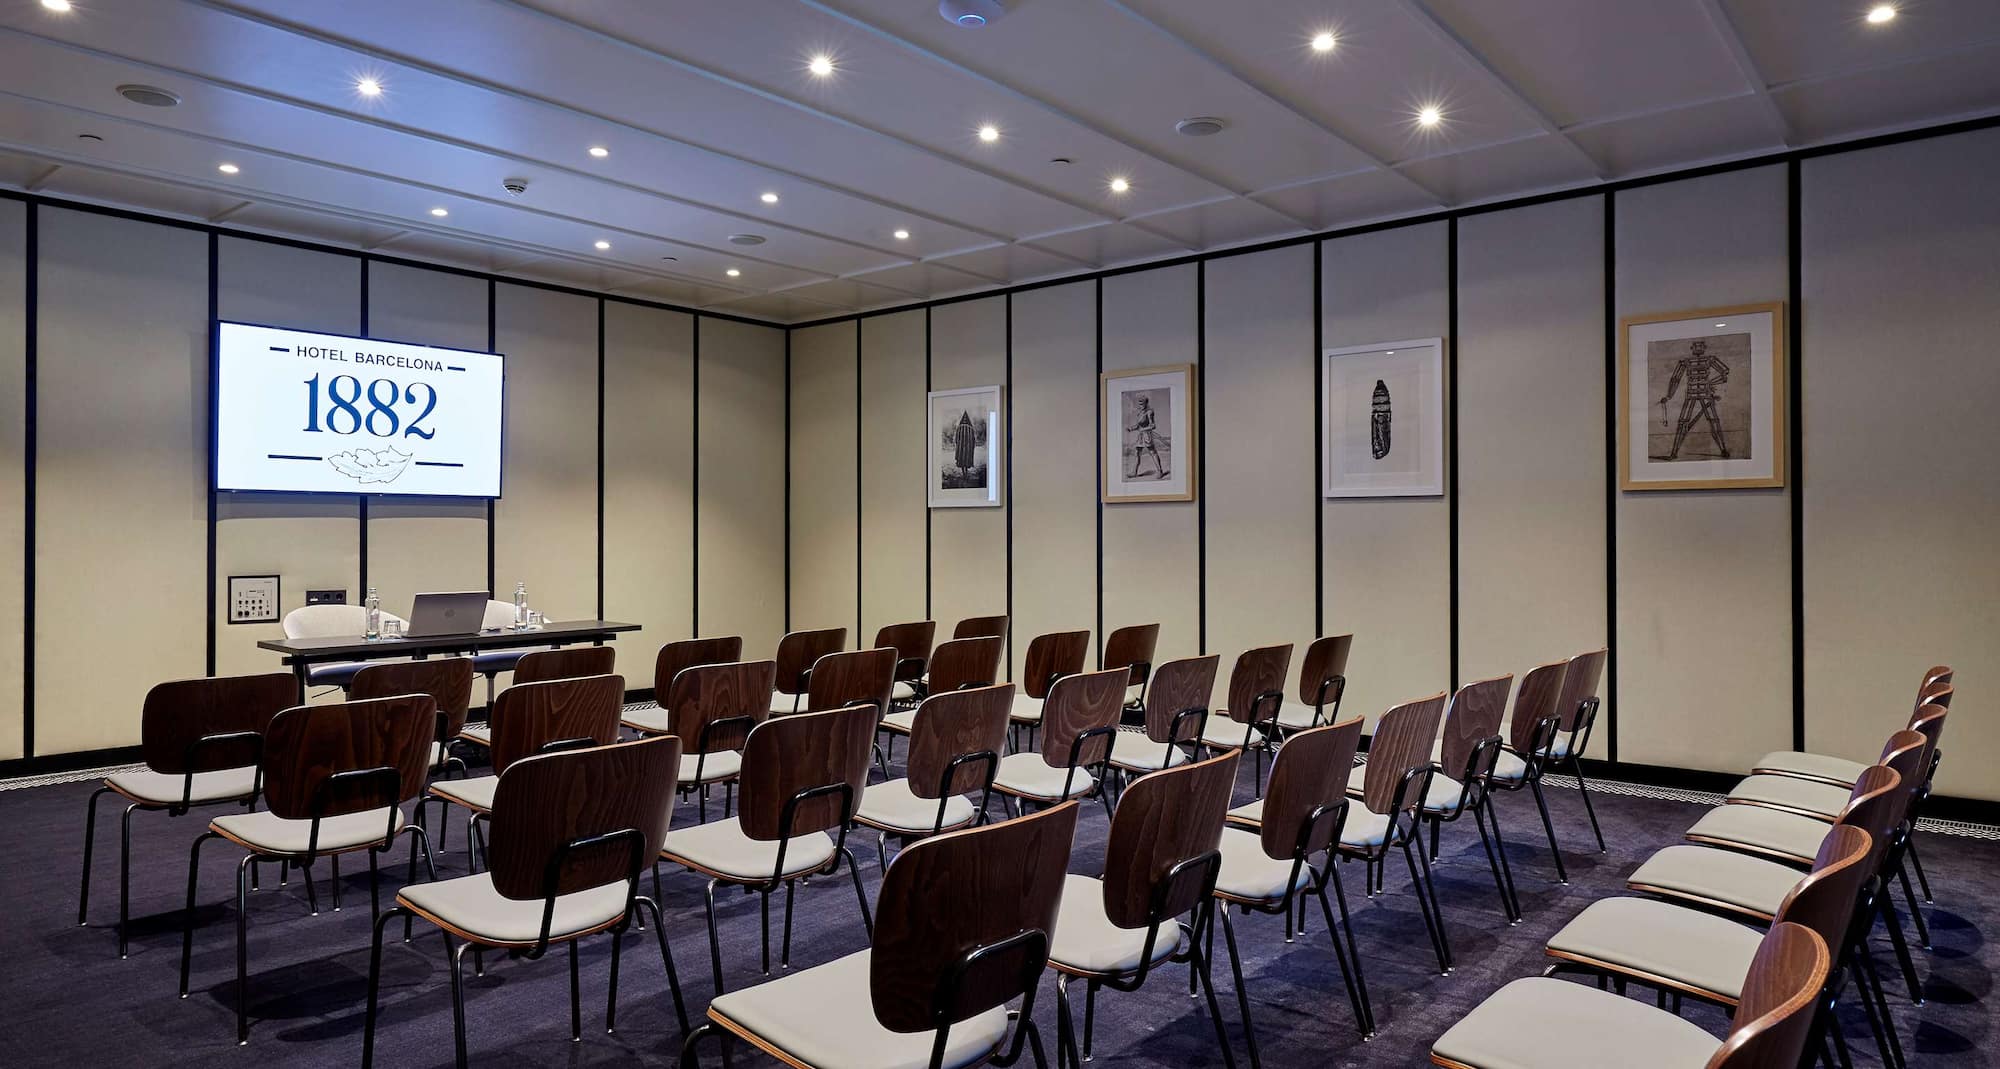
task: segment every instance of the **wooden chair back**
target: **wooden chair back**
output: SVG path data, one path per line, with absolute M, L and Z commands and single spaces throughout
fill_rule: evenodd
M 805 711 L 819 712 L 861 704 L 874 704 L 880 716 L 888 711 L 898 658 L 895 648 L 884 647 L 873 649 L 832 653 L 824 656 L 814 663 Z
M 1066 802 L 1032 815 L 923 839 L 898 853 L 881 883 L 869 964 L 869 992 L 875 1017 L 888 1030 L 906 1033 L 930 1031 L 942 1023 L 960 1022 L 1029 993 L 1040 978 L 1055 925 L 1078 815 L 1077 802 Z M 983 955 L 968 969 L 962 963 L 980 948 L 999 948 Z
M 1145 708 L 1145 729 L 1149 740 L 1158 743 L 1193 741 L 1187 738 L 1170 739 L 1175 716 L 1187 709 L 1210 709 L 1220 655 L 1209 654 L 1198 657 L 1178 659 L 1156 667 L 1147 689 Z
M 1158 623 L 1125 626 L 1115 629 L 1105 641 L 1102 662 L 1103 669 L 1126 668 L 1131 670 L 1131 684 L 1137 684 L 1146 680 L 1153 666 L 1160 628 Z
M 1925 704 L 1935 704 L 1946 708 L 1950 706 L 1954 687 L 1949 679 L 1931 681 L 1920 691 L 1917 709 L 1921 709 Z
M 437 701 L 439 715 L 439 740 L 456 737 L 465 726 L 475 673 L 472 659 L 467 657 L 445 657 L 370 665 L 358 671 L 347 689 L 348 700 L 360 700 L 412 693 L 428 694 Z
M 1103 885 L 1106 916 L 1116 926 L 1129 929 L 1147 926 L 1159 885 L 1177 865 L 1219 849 L 1224 819 L 1231 799 L 1240 751 L 1229 751 L 1217 757 L 1173 767 L 1141 777 L 1129 784 L 1115 811 L 1105 853 Z M 1183 878 L 1164 890 L 1163 908 L 1154 920 L 1178 916 L 1197 906 L 1209 891 L 1195 880 Z
M 1006 639 L 1010 618 L 1006 615 L 974 617 L 962 619 L 954 626 L 953 639 L 966 638 L 995 637 Z
M 1560 728 L 1564 733 L 1574 732 L 1582 725 L 1585 702 L 1596 698 L 1608 655 L 1608 649 L 1600 649 L 1572 656 L 1568 661 L 1554 710 L 1560 718 Z
M 1291 860 L 1303 834 L 1314 851 L 1332 844 L 1338 813 L 1324 813 L 1309 830 L 1305 824 L 1321 806 L 1337 806 L 1345 801 L 1345 789 L 1362 734 L 1363 719 L 1358 716 L 1291 735 L 1277 753 L 1266 792 L 1260 827 L 1261 846 L 1268 857 Z
M 936 622 L 931 620 L 886 625 L 878 630 L 872 648 L 893 648 L 896 652 L 896 664 L 895 679 L 899 681 L 911 681 L 922 677 L 927 669 L 935 640 Z
M 1044 700 L 1048 697 L 1052 684 L 1058 679 L 1082 672 L 1089 652 L 1090 634 L 1087 630 L 1036 635 L 1031 641 L 1025 656 L 1021 679 L 1017 681 L 1021 692 L 1029 697 Z
M 667 702 L 669 732 L 682 740 L 682 754 L 711 753 L 741 749 L 750 731 L 768 717 L 776 663 L 765 661 L 697 665 L 681 670 L 673 679 Z
M 680 740 L 672 736 L 657 736 L 632 743 L 531 756 L 514 763 L 502 774 L 495 791 L 488 865 L 495 891 L 509 900 L 538 900 L 549 894 L 568 894 L 631 879 L 660 853 L 675 809 L 673 795 L 681 752 Z M 563 852 L 568 844 L 623 832 L 636 832 L 639 838 L 616 839 Z M 563 853 L 552 888 L 548 883 L 550 866 Z
M 1085 732 L 1118 725 L 1123 705 L 1128 673 L 1122 669 L 1063 676 L 1050 690 L 1044 705 L 1039 747 L 1044 760 L 1052 767 L 1063 768 L 1069 764 L 1073 745 Z M 1085 740 L 1075 754 L 1078 767 L 1099 764 L 1107 759 L 1113 741 L 1109 734 L 1100 734 Z
M 529 652 L 520 658 L 513 671 L 512 683 L 516 685 L 562 679 L 609 675 L 615 671 L 615 648 L 608 646 L 579 646 Z
M 1917 732 L 1925 737 L 1925 746 L 1918 767 L 1927 779 L 1932 758 L 1938 748 L 1948 714 L 1947 704 L 1928 703 L 1919 707 L 1911 722 L 1909 729 Z M 1942 697 L 1948 702 L 1950 695 L 1948 685 Z
M 1239 723 L 1268 722 L 1275 717 L 1282 702 L 1293 646 L 1288 643 L 1247 650 L 1239 656 L 1233 668 L 1228 687 L 1226 710 L 1231 719 Z
M 782 812 L 795 796 L 810 790 L 846 784 L 851 792 L 851 805 L 845 807 L 838 793 L 819 794 L 798 804 L 790 832 L 794 836 L 835 829 L 859 807 L 869 770 L 879 710 L 861 705 L 840 709 L 767 719 L 752 730 L 744 746 L 738 812 L 741 829 L 751 839 L 773 841 L 783 837 Z
M 424 792 L 437 711 L 435 700 L 426 694 L 406 694 L 391 697 L 288 708 L 271 720 L 266 737 L 264 760 L 264 793 L 270 812 L 283 819 L 306 819 L 369 811 L 408 801 Z M 321 789 L 333 777 L 344 772 L 395 769 L 397 783 L 393 792 L 376 780 L 356 784 L 354 789 Z
M 1775 921 L 1802 924 L 1817 933 L 1830 947 L 1843 945 L 1863 886 L 1874 874 L 1868 863 L 1873 851 L 1874 837 L 1857 826 L 1837 825 L 1830 829 L 1821 846 L 1810 873 L 1788 893 L 1775 914 Z
M 1480 741 L 1498 736 L 1513 678 L 1510 674 L 1466 684 L 1452 696 L 1443 719 L 1441 761 L 1445 775 L 1455 779 L 1463 778 Z
M 261 743 L 276 716 L 297 701 L 297 682 L 289 672 L 178 680 L 157 684 L 148 691 L 142 707 L 141 756 L 147 766 L 158 773 L 179 775 L 247 766 L 257 762 Z M 254 733 L 258 739 L 244 738 L 197 745 L 200 739 Z
M 1877 763 L 1894 771 L 1898 777 L 1897 789 L 1886 803 L 1885 814 L 1889 819 L 1888 830 L 1897 827 L 1905 820 L 1912 797 L 1923 784 L 1929 750 L 1929 741 L 1922 733 L 1907 729 L 1896 733 L 1889 738 Z
M 1533 748 L 1536 724 L 1554 714 L 1568 662 L 1553 662 L 1534 667 L 1523 677 L 1517 690 L 1507 732 L 1507 745 L 1524 756 Z
M 491 717 L 490 753 L 494 772 L 502 773 L 515 762 L 536 754 L 551 744 L 588 740 L 590 745 L 608 745 L 616 741 L 624 691 L 624 677 L 611 674 L 513 685 L 499 695 Z
M 777 691 L 795 696 L 804 694 L 807 689 L 806 673 L 824 656 L 841 650 L 845 647 L 846 627 L 790 632 L 782 637 L 775 653 Z
M 663 643 L 656 656 L 653 683 L 655 699 L 668 709 L 672 708 L 667 699 L 680 672 L 698 666 L 735 663 L 742 661 L 742 640 L 740 636 L 697 638 Z M 693 739 L 683 739 L 691 747 Z M 764 700 L 768 710 L 768 691 Z
M 906 774 L 911 792 L 919 798 L 934 799 L 951 794 L 964 794 L 981 788 L 1003 752 L 1015 688 L 1009 683 L 979 688 L 941 692 L 926 698 L 915 715 L 910 736 Z M 983 753 L 994 754 L 992 765 L 981 761 L 966 762 L 953 771 L 949 786 L 942 781 L 953 760 L 962 756 Z
M 999 681 L 1000 663 L 1004 650 L 1004 638 L 987 636 L 978 638 L 952 639 L 938 646 L 931 656 L 929 666 L 929 693 L 937 694 L 960 689 L 968 685 L 989 686 Z
M 1876 871 L 1894 830 L 1899 823 L 1904 794 L 1900 774 L 1883 764 L 1865 768 L 1852 789 L 1849 800 L 1836 819 L 1835 826 L 1850 826 L 1866 832 L 1871 838 L 1874 854 L 1868 865 L 1870 873 Z
M 1378 814 L 1393 815 L 1398 787 L 1408 770 L 1429 764 L 1432 742 L 1437 736 L 1446 696 L 1440 693 L 1388 709 L 1377 725 L 1371 741 L 1363 786 L 1363 800 L 1368 809 Z M 1423 802 L 1420 783 L 1408 790 L 1403 799 L 1403 810 L 1412 810 Z
M 1918 704 L 1922 704 L 1922 697 L 1925 690 L 1934 683 L 1953 683 L 1954 673 L 1952 667 L 1945 665 L 1936 665 L 1926 671 L 1919 686 L 1919 700 Z
M 1353 640 L 1352 633 L 1317 637 L 1309 646 L 1302 662 L 1298 682 L 1298 700 L 1303 704 L 1316 707 L 1327 701 L 1337 699 L 1344 686 L 1345 675 Z
M 1815 1004 L 1826 980 L 1831 961 L 1826 942 L 1810 929 L 1795 923 L 1780 923 L 1768 930 L 1751 964 L 1727 1039 L 1707 1063 L 1706 1069 L 1792 1069 L 1803 1064 L 1815 1014 Z

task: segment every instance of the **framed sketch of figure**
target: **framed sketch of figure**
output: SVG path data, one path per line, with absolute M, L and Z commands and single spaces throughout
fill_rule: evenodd
M 928 432 L 926 456 L 929 506 L 934 507 L 996 507 L 1001 505 L 1005 457 L 1005 428 L 1002 409 L 1002 386 L 997 385 L 932 392 L 928 394 Z
M 1627 491 L 1773 487 L 1784 486 L 1786 382 L 1782 302 L 1624 318 L 1618 371 L 1619 450 L 1622 488 Z
M 1323 352 L 1322 400 L 1324 497 L 1434 496 L 1444 494 L 1444 412 L 1442 338 L 1429 338 L 1328 349 Z
M 1193 376 L 1193 366 L 1186 364 L 1102 373 L 1100 398 L 1102 437 L 1100 442 L 1101 500 L 1105 503 L 1192 501 L 1197 492 Z

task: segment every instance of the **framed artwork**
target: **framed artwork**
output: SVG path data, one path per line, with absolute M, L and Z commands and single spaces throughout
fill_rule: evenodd
M 928 444 L 926 451 L 929 507 L 1000 507 L 1005 463 L 1002 386 L 995 385 L 933 392 L 928 394 Z
M 1101 500 L 1105 503 L 1192 501 L 1196 494 L 1196 452 L 1192 364 L 1186 364 L 1102 373 L 1100 388 L 1102 438 L 1100 442 Z
M 1784 486 L 1785 357 L 1782 333 L 1784 304 L 1775 302 L 1623 319 L 1618 377 L 1619 447 L 1622 488 L 1627 491 L 1773 487 Z
M 1442 338 L 1429 338 L 1328 349 L 1323 352 L 1322 400 L 1324 496 L 1330 498 L 1414 496 L 1435 496 L 1444 494 L 1445 423 Z

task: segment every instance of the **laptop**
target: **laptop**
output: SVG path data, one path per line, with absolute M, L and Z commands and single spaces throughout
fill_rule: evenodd
M 405 635 L 412 638 L 470 635 L 481 631 L 489 598 L 488 591 L 417 593 Z

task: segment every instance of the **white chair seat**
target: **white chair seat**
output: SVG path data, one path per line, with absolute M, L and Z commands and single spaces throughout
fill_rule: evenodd
M 681 757 L 677 778 L 681 784 L 714 783 L 734 778 L 740 773 L 742 766 L 742 755 L 739 751 L 724 750 L 705 754 L 686 754 Z
M 939 800 L 915 795 L 906 778 L 868 785 L 856 815 L 857 820 L 872 827 L 896 833 L 913 834 L 930 834 L 937 827 L 940 805 Z M 977 815 L 972 803 L 964 797 L 953 795 L 944 800 L 943 830 L 949 830 L 970 823 Z
M 305 854 L 309 848 L 312 820 L 281 818 L 267 810 L 219 817 L 211 821 L 210 828 L 247 847 L 265 854 Z M 378 809 L 326 818 L 319 822 L 317 849 L 321 854 L 347 851 L 384 842 L 386 830 L 400 831 L 405 821 L 401 810 Z
M 1517 783 L 1525 778 L 1527 769 L 1525 760 L 1513 751 L 1503 748 L 1496 757 L 1494 768 L 1490 778 L 1493 782 L 1507 784 Z
M 1786 895 L 1797 885 L 1803 874 L 1796 867 L 1736 852 L 1695 845 L 1673 845 L 1656 852 L 1627 878 L 1627 886 L 1636 891 L 1699 899 L 1768 919 L 1775 916 Z
M 1558 732 L 1551 745 L 1549 753 L 1551 758 L 1563 758 L 1568 756 L 1576 738 L 1571 734 Z
M 1010 711 L 1010 721 L 1027 724 L 1040 724 L 1043 713 L 1043 699 L 1031 697 L 1025 694 L 1017 693 L 1014 697 Z
M 1329 710 L 1327 714 L 1320 714 L 1314 706 L 1295 701 L 1287 700 L 1282 704 L 1277 717 L 1278 726 L 1287 731 L 1298 731 L 1313 728 L 1316 715 L 1331 715 Z
M 1764 755 L 1750 767 L 1753 774 L 1784 775 L 1827 782 L 1849 789 L 1867 767 L 1865 763 L 1832 756 L 1796 751 L 1780 751 Z
M 1851 785 L 1846 787 L 1787 776 L 1769 774 L 1753 775 L 1741 781 L 1730 792 L 1727 799 L 1730 803 L 1759 805 L 1823 818 L 1832 822 L 1846 805 L 1852 793 Z
M 1594 901 L 1550 938 L 1546 947 L 1551 955 L 1614 966 L 1627 973 L 1643 973 L 1732 1000 L 1737 999 L 1764 932 L 1759 929 L 1681 905 L 1641 898 L 1616 897 Z
M 1215 710 L 1208 718 L 1202 734 L 1202 744 L 1219 749 L 1244 749 L 1247 725 L 1231 720 L 1223 710 Z M 1249 749 L 1261 749 L 1268 745 L 1268 741 L 1262 729 L 1250 728 L 1248 732 Z
M 1457 810 L 1463 795 L 1459 782 L 1441 773 L 1433 772 L 1423 805 L 1425 810 L 1435 815 L 1448 816 Z M 1350 772 L 1346 792 L 1350 798 L 1358 798 L 1362 795 L 1367 765 L 1356 765 Z
M 1809 865 L 1828 831 L 1828 824 L 1822 820 L 1759 806 L 1741 805 L 1721 805 L 1703 815 L 1685 834 L 1690 841 L 1707 843 Z
M 1611 1065 L 1639 1069 L 1703 1069 L 1722 1044 L 1698 1025 L 1644 1003 L 1580 984 L 1551 978 L 1529 977 L 1507 983 L 1439 1037 L 1432 1045 L 1433 1056 L 1472 1069 L 1602 1069 Z
M 770 707 L 770 712 L 775 715 L 784 715 L 804 710 L 806 706 L 805 695 L 794 695 L 779 691 L 775 691 L 772 696 Z
M 431 794 L 480 812 L 491 812 L 500 777 L 495 774 L 457 779 L 436 780 L 430 787 Z
M 881 721 L 882 728 L 904 734 L 909 734 L 913 732 L 917 711 L 912 709 L 887 714 Z
M 482 943 L 499 946 L 533 945 L 540 935 L 546 902 L 542 899 L 515 900 L 502 897 L 493 886 L 489 872 L 435 882 L 406 885 L 397 895 L 401 903 Z M 604 928 L 622 917 L 627 903 L 628 885 L 621 881 L 556 897 L 550 927 L 551 939 Z
M 1103 884 L 1099 879 L 1071 873 L 1065 877 L 1049 959 L 1076 972 L 1114 975 L 1135 971 L 1141 964 L 1148 932 L 1143 928 L 1125 929 L 1113 924 L 1105 914 Z M 1180 930 L 1170 919 L 1157 926 L 1152 959 L 1155 963 L 1176 951 Z
M 914 684 L 907 681 L 898 681 L 893 683 L 891 696 L 892 700 L 901 701 L 914 701 L 917 697 L 917 692 Z
M 861 950 L 827 964 L 787 974 L 762 984 L 717 996 L 710 1004 L 709 1013 L 779 1052 L 791 1064 L 812 1066 L 816 1069 L 921 1069 L 929 1065 L 936 1032 L 898 1033 L 884 1028 L 874 1015 L 870 983 L 870 950 Z M 997 1007 L 950 1027 L 942 1066 L 957 1069 L 983 1061 L 996 1051 L 1008 1032 L 1007 1009 Z
M 1155 742 L 1142 731 L 1132 730 L 1121 730 L 1114 734 L 1110 762 L 1113 766 L 1128 771 L 1146 773 L 1185 763 L 1190 759 L 1181 747 Z
M 1231 823 L 1253 827 L 1261 827 L 1264 799 L 1259 798 L 1249 803 L 1229 810 L 1226 815 L 1226 820 Z
M 471 741 L 483 746 L 490 746 L 492 733 L 489 723 L 468 724 L 460 733 L 460 738 Z
M 1086 794 L 1097 781 L 1088 770 L 1081 768 L 1072 771 L 1048 765 L 1038 752 L 1008 754 L 1001 759 L 993 787 L 1006 793 L 1037 800 L 1059 801 Z
M 1389 818 L 1385 815 L 1375 813 L 1358 800 L 1350 800 L 1340 839 L 1340 845 L 1355 849 L 1367 849 L 1380 846 L 1385 842 L 1389 826 Z
M 434 769 L 444 764 L 450 754 L 446 743 L 434 741 L 431 746 L 429 767 Z
M 1141 702 L 1145 689 L 1145 683 L 1136 683 L 1128 686 L 1125 697 L 1125 704 L 1129 706 Z
M 194 774 L 191 786 L 185 775 L 160 773 L 147 769 L 113 774 L 105 780 L 106 785 L 136 802 L 156 806 L 179 805 L 185 792 L 191 804 L 206 804 L 247 799 L 256 786 L 256 766 L 243 767 Z
M 737 818 L 730 817 L 723 820 L 676 829 L 669 834 L 662 852 L 663 859 L 732 879 L 754 881 L 772 879 L 777 862 L 779 841 L 752 839 L 743 832 Z M 834 856 L 834 841 L 822 831 L 790 838 L 785 849 L 783 878 L 801 875 L 823 867 Z
M 621 724 L 639 731 L 652 734 L 664 734 L 671 733 L 668 712 L 656 705 L 642 708 L 625 710 L 621 715 Z
M 1288 890 L 1307 886 L 1311 877 L 1305 867 L 1299 867 L 1297 879 L 1293 880 L 1293 862 L 1289 859 L 1272 859 L 1263 849 L 1259 833 L 1225 826 L 1220 843 L 1221 865 L 1216 885 L 1216 892 L 1252 901 L 1267 902 L 1282 900 Z

